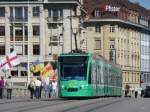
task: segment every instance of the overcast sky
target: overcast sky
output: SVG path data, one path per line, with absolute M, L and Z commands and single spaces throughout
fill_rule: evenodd
M 129 0 L 135 2 L 139 2 L 140 4 L 146 8 L 150 9 L 150 0 Z

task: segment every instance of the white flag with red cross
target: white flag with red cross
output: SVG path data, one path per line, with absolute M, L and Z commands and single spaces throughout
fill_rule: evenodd
M 0 68 L 6 70 L 13 68 L 12 67 L 17 65 L 20 64 L 20 60 L 19 60 L 18 56 L 17 56 L 15 51 L 14 51 L 11 53 L 10 54 L 0 61 Z

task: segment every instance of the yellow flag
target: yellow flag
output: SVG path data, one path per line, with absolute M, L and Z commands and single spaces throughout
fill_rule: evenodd
M 30 68 L 31 72 L 35 73 L 39 72 L 43 69 L 43 65 L 42 64 L 38 64 L 36 65 L 32 65 Z
M 45 78 L 53 75 L 53 69 L 50 63 L 48 63 L 41 71 L 41 72 L 42 79 L 46 79 Z

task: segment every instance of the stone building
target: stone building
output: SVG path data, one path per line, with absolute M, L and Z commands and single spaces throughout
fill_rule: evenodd
M 81 6 L 82 0 L 0 0 L 0 59 L 2 59 L 12 51 L 16 51 L 16 52 L 19 57 L 21 62 L 18 66 L 14 67 L 7 72 L 5 76 L 12 75 L 13 78 L 16 85 L 25 85 L 30 78 L 28 66 L 29 65 L 36 60 L 38 60 L 44 65 L 45 62 L 54 61 L 52 56 L 63 52 L 65 53 L 69 52 L 73 49 L 75 49 L 74 41 L 74 37 L 79 38 L 82 34 L 79 26 L 81 19 L 81 11 L 83 11 L 82 4 Z M 0 71 L 0 75 L 4 75 L 1 69 Z
M 150 27 L 150 20 L 147 9 L 146 9 L 139 5 L 128 1 L 129 0 L 84 0 L 84 6 L 87 11 L 87 15 L 85 18 L 84 25 L 86 29 L 86 32 L 84 36 L 87 38 L 87 50 L 97 53 L 103 56 L 108 60 L 112 62 L 120 65 L 122 69 L 123 83 L 123 88 L 127 85 L 129 85 L 132 91 L 133 90 L 140 88 L 141 82 L 141 72 L 142 74 L 146 73 L 148 76 L 150 69 L 149 70 L 150 54 L 149 49 L 150 49 L 149 45 Z M 142 50 L 144 47 L 144 51 Z

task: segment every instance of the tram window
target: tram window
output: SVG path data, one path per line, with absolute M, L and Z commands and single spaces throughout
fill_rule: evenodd
M 61 69 L 62 67 L 61 72 L 62 73 L 61 78 L 63 80 L 86 80 L 86 70 L 84 66 L 86 65 L 82 64 L 63 64 L 62 66 L 61 64 Z
M 91 64 L 90 66 L 89 75 L 88 84 L 91 84 L 91 77 L 92 73 L 91 75 L 92 68 Z
M 96 66 L 93 62 L 92 71 L 92 83 L 95 84 L 96 82 Z
M 87 62 L 87 57 L 85 56 L 73 56 L 69 57 L 62 57 L 58 59 L 62 62 Z
M 102 66 L 98 65 L 98 75 L 99 85 L 101 82 L 101 67 Z

